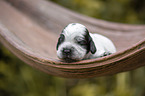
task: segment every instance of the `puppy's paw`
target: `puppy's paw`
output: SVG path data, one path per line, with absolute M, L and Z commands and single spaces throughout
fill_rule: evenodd
M 102 57 L 107 56 L 113 54 L 109 52 L 105 52 L 99 57 Z
M 107 56 L 113 54 L 109 52 L 104 52 L 103 56 Z

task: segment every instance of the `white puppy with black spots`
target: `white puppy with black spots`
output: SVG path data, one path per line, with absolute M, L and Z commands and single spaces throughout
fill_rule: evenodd
M 112 41 L 106 37 L 99 34 L 95 34 L 89 33 L 89 32 L 85 26 L 81 24 L 77 23 L 71 23 L 65 27 L 60 35 L 59 40 L 58 38 L 57 49 L 57 55 L 59 58 L 68 62 L 76 61 L 85 59 L 89 59 L 101 57 L 109 55 L 116 52 L 116 49 Z

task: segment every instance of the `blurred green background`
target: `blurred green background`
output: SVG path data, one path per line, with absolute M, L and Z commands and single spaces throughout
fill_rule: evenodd
M 52 76 L 46 74 L 29 66 L 20 60 L 11 53 L 1 44 L 0 45 L 0 96 L 145 96 L 145 67 L 140 68 L 129 72 L 126 72 L 110 76 L 93 78 L 87 79 L 69 79 Z M 94 18 L 103 19 L 109 21 L 125 23 L 134 24 L 145 24 L 145 0 L 50 0 L 57 3 L 72 10 L 79 12 L 79 13 L 94 17 Z

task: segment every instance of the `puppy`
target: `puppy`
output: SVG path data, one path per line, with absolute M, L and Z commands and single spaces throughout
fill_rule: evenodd
M 111 40 L 106 37 L 103 36 L 98 34 L 91 34 L 84 25 L 77 23 L 72 23 L 68 25 L 63 29 L 63 30 L 59 37 L 56 49 L 57 49 L 57 55 L 59 58 L 68 62 L 76 61 L 85 59 L 89 59 L 96 58 L 109 55 L 116 52 L 116 49 L 114 45 Z

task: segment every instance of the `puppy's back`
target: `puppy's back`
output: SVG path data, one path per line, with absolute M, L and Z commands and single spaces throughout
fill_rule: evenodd
M 96 34 L 91 34 L 90 32 L 90 35 L 92 38 L 96 46 L 97 50 L 97 51 L 101 51 L 101 52 L 103 51 L 113 53 L 117 52 L 116 51 L 116 49 L 112 41 L 108 38 L 102 35 L 98 34 L 94 33 Z

